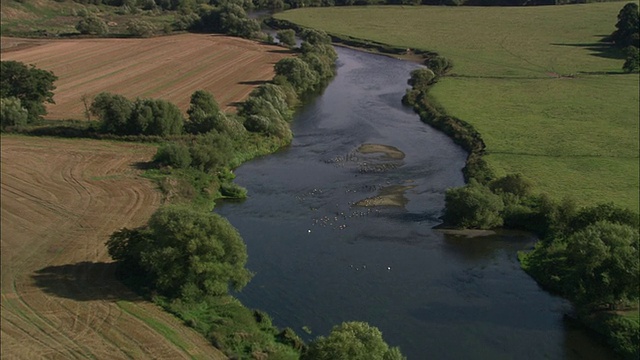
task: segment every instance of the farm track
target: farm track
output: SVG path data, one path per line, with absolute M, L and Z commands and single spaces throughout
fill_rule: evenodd
M 273 65 L 281 59 L 291 55 L 283 48 L 220 35 L 183 34 L 147 39 L 60 39 L 36 41 L 2 37 L 2 59 L 19 61 L 52 71 L 59 79 L 55 84 L 54 104 L 47 104 L 47 119 L 85 119 L 83 95 L 90 99 L 97 94 L 104 91 L 123 95 L 131 99 L 138 97 L 149 98 L 161 98 L 172 102 L 184 111 L 188 108 L 191 94 L 197 90 L 203 89 L 211 92 L 224 111 L 234 111 L 237 103 L 242 101 L 260 83 L 272 79 L 274 75 Z
M 136 163 L 148 161 L 154 152 L 154 147 L 136 144 L 121 144 L 102 141 L 45 139 L 2 135 L 1 148 L 1 261 L 1 330 L 3 359 L 81 359 L 86 358 L 107 359 L 170 359 L 193 358 L 221 359 L 226 358 L 198 334 L 151 303 L 145 302 L 115 279 L 113 265 L 104 245 L 110 234 L 121 227 L 135 227 L 144 224 L 161 202 L 161 195 L 150 181 L 140 178 Z M 170 335 L 158 331 L 158 327 L 169 329 Z

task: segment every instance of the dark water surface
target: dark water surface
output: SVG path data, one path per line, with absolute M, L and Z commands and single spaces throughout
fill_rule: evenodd
M 219 205 L 216 211 L 230 220 L 246 241 L 249 255 L 248 268 L 256 274 L 248 286 L 236 296 L 247 306 L 267 311 L 279 327 L 291 327 L 307 339 L 328 334 L 333 325 L 352 320 L 366 321 L 380 328 L 386 341 L 400 349 L 410 359 L 609 359 L 610 354 L 579 330 L 570 328 L 563 320 L 563 313 L 571 309 L 566 302 L 543 291 L 519 267 L 515 252 L 532 246 L 534 240 L 530 236 L 506 234 L 479 238 L 455 237 L 431 229 L 438 223 L 444 204 L 444 193 L 447 188 L 463 185 L 462 169 L 467 154 L 444 135 L 421 123 L 417 115 L 400 104 L 410 71 L 416 68 L 414 64 L 346 49 L 337 49 L 339 55 L 337 76 L 323 94 L 299 112 L 293 124 L 295 137 L 291 147 L 273 155 L 247 163 L 236 170 L 237 182 L 249 190 L 249 198 L 244 203 Z M 357 206 L 361 200 L 374 198 L 380 194 L 394 206 Z M 364 144 L 385 145 L 389 153 L 357 151 Z M 311 329 L 311 336 L 302 331 L 303 325 Z

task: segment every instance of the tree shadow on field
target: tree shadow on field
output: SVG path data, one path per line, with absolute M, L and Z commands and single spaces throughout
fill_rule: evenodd
M 601 38 L 599 41 L 587 43 L 551 43 L 551 45 L 559 46 L 578 47 L 591 51 L 591 55 L 604 58 L 611 59 L 624 59 L 624 53 L 617 48 L 613 46 L 611 42 L 607 41 L 608 35 L 596 35 Z
M 290 49 L 280 49 L 276 50 L 271 50 L 267 51 L 270 53 L 281 54 L 295 54 L 296 52 Z
M 252 81 L 242 81 L 237 84 L 246 85 L 262 85 L 270 82 L 266 80 L 256 80 Z
M 132 164 L 132 167 L 138 170 L 147 170 L 157 168 L 156 164 L 152 161 L 148 161 L 146 162 L 142 161 L 140 162 L 136 162 Z
M 36 271 L 32 276 L 36 285 L 46 293 L 54 296 L 71 299 L 78 301 L 111 300 L 122 300 L 135 301 L 140 299 L 137 295 L 123 284 L 117 280 L 115 275 L 117 263 L 91 262 L 80 262 L 75 264 L 70 264 L 55 266 L 49 266 Z

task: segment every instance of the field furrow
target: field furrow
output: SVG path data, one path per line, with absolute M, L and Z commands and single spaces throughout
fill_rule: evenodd
M 253 88 L 262 82 L 273 78 L 273 65 L 279 60 L 287 56 L 280 47 L 260 44 L 247 40 L 216 35 L 194 34 L 179 35 L 147 39 L 90 39 L 56 40 L 34 43 L 32 47 L 19 45 L 32 43 L 23 39 L 2 38 L 2 49 L 11 50 L 2 52 L 3 60 L 19 61 L 52 71 L 59 79 L 55 84 L 54 104 L 47 105 L 48 119 L 85 119 L 85 105 L 82 100 L 85 96 L 89 101 L 100 92 L 118 93 L 131 99 L 140 98 L 161 98 L 173 102 L 184 111 L 188 108 L 190 97 L 194 91 L 203 89 L 211 92 L 224 110 L 233 111 L 237 103 L 243 101 Z
M 112 232 L 122 227 L 134 227 L 143 224 L 160 203 L 161 197 L 152 183 L 139 177 L 135 164 L 149 160 L 156 148 L 148 146 L 83 140 L 77 141 L 9 136 L 3 136 L 1 144 L 2 180 L 1 236 L 2 256 L 2 358 L 29 359 L 45 358 L 60 359 L 90 358 L 107 359 L 138 359 L 225 358 L 199 335 L 153 305 L 145 302 L 115 279 L 115 268 L 108 255 L 104 243 Z M 157 326 L 172 329 L 170 337 Z

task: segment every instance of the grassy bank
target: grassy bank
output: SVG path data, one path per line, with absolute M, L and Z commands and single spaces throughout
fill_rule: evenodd
M 468 122 L 481 133 L 487 146 L 485 158 L 497 176 L 518 171 L 535 184 L 537 191 L 546 192 L 559 199 L 569 195 L 582 205 L 610 202 L 638 211 L 638 93 L 638 74 L 622 74 L 622 56 L 600 41 L 614 30 L 617 14 L 624 3 L 601 3 L 583 5 L 513 8 L 437 7 L 372 7 L 299 9 L 278 14 L 277 18 L 288 20 L 304 26 L 322 29 L 333 34 L 367 39 L 407 48 L 434 51 L 453 60 L 454 66 L 451 75 L 441 80 L 430 92 L 449 114 Z

